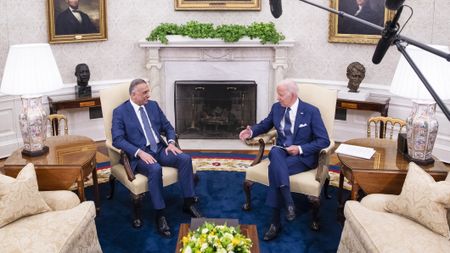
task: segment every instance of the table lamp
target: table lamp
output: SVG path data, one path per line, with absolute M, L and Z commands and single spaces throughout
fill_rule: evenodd
M 49 148 L 44 145 L 47 132 L 47 117 L 46 113 L 42 108 L 42 95 L 47 92 L 53 91 L 63 87 L 62 79 L 49 44 L 41 43 L 43 44 L 22 44 L 10 46 L 6 62 L 0 89 L 2 93 L 21 96 L 22 106 L 22 110 L 19 116 L 20 127 L 24 145 L 22 154 L 29 156 L 38 156 L 47 153 Z
M 433 163 L 432 152 L 437 135 L 438 129 L 438 122 L 435 116 L 436 104 L 432 97 L 422 82 L 409 64 L 403 56 L 401 56 L 394 75 L 391 85 L 390 92 L 401 97 L 411 98 L 413 104 L 411 113 L 406 120 L 407 126 L 407 140 L 408 152 L 407 157 L 409 160 L 421 165 L 425 165 Z M 450 99 L 450 63 L 443 58 L 411 45 L 405 48 L 407 52 L 425 77 L 442 100 Z M 449 50 L 447 46 L 432 45 L 432 47 L 448 53 Z

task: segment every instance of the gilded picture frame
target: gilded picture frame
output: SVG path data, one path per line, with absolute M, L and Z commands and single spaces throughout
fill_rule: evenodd
M 106 0 L 47 0 L 48 19 L 49 43 L 68 43 L 87 42 L 107 40 L 106 9 Z
M 358 23 L 350 19 L 334 14 L 330 14 L 329 31 L 328 42 L 347 43 L 370 44 L 376 44 L 380 38 L 381 31 L 379 31 L 366 25 Z M 330 7 L 336 10 L 345 12 L 350 15 L 353 15 L 380 26 L 383 27 L 386 21 L 391 20 L 395 12 L 389 10 L 384 7 L 384 0 L 331 0 Z M 357 3 L 365 5 L 358 6 Z
M 175 10 L 234 10 L 258 11 L 261 10 L 261 0 L 212 0 L 214 1 L 208 0 L 174 0 L 175 6 Z

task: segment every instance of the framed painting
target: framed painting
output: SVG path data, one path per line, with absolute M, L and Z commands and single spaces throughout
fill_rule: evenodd
M 261 10 L 261 0 L 175 0 L 175 10 L 242 10 L 257 11 Z
M 333 14 L 330 14 L 329 33 L 329 42 L 351 43 L 370 44 L 376 44 L 380 38 L 381 31 L 379 31 L 371 27 L 353 20 Z M 385 0 L 331 0 L 331 8 L 341 11 L 383 27 L 386 22 L 392 18 L 395 12 L 389 10 L 384 7 Z
M 48 4 L 48 15 L 49 43 L 62 43 L 85 42 L 107 40 L 106 15 L 105 0 L 47 0 Z

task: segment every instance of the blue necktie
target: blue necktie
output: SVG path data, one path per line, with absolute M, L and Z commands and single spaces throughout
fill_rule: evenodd
M 291 109 L 288 107 L 286 110 L 284 118 L 284 129 L 283 129 L 285 137 L 285 141 L 284 145 L 287 146 L 287 147 L 292 145 L 292 135 L 291 128 L 292 124 L 290 119 L 290 115 L 289 114 Z
M 151 127 L 149 123 L 149 119 L 142 106 L 139 109 L 142 121 L 144 126 L 144 130 L 150 143 L 150 147 L 152 151 L 156 153 L 157 149 L 157 144 L 155 139 L 151 130 Z

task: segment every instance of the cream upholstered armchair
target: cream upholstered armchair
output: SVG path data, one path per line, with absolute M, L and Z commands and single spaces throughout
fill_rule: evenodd
M 53 191 L 39 191 L 34 167 L 31 163 L 24 167 L 15 179 L 4 175 L 0 175 L 0 253 L 30 252 L 63 253 L 75 253 L 79 252 L 92 253 L 102 252 L 98 239 L 95 222 L 96 210 L 93 201 L 86 201 L 81 203 L 77 195 L 70 191 L 63 190 Z
M 331 142 L 329 147 L 320 151 L 319 162 L 317 168 L 290 176 L 290 182 L 291 192 L 293 192 L 307 195 L 309 200 L 312 204 L 313 208 L 313 220 L 311 227 L 314 231 L 319 229 L 318 213 L 320 205 L 320 195 L 323 187 L 325 186 L 325 194 L 328 199 L 327 188 L 329 183 L 328 168 L 329 157 L 334 148 L 334 142 L 332 138 L 335 112 L 337 96 L 337 92 L 317 85 L 309 84 L 298 84 L 299 90 L 299 98 L 304 101 L 309 103 L 319 108 L 323 120 Z M 245 181 L 243 186 L 246 197 L 246 201 L 242 208 L 247 211 L 251 209 L 251 187 L 254 182 L 260 183 L 269 186 L 268 171 L 269 159 L 262 160 L 264 150 L 266 142 L 270 140 L 276 135 L 276 131 L 271 131 L 273 136 L 267 135 L 264 138 L 254 137 L 259 139 L 260 146 L 259 153 L 253 163 L 246 171 Z
M 386 194 L 369 194 L 360 201 L 346 201 L 344 212 L 346 218 L 338 249 L 338 253 L 367 252 L 375 253 L 400 252 L 450 252 L 449 230 L 450 226 L 450 210 L 449 206 L 450 172 L 445 181 L 435 183 L 431 176 L 425 172 L 420 172 L 421 168 L 413 163 L 410 163 L 405 181 L 400 195 Z M 447 206 L 443 205 L 442 200 L 447 201 Z M 415 167 L 414 174 L 410 171 L 412 167 Z
M 134 210 L 133 227 L 138 228 L 142 226 L 142 221 L 140 212 L 141 200 L 144 195 L 148 190 L 148 182 L 147 177 L 138 173 L 134 174 L 130 167 L 128 159 L 124 152 L 116 148 L 112 144 L 112 137 L 111 133 L 112 119 L 112 113 L 114 109 L 126 100 L 129 99 L 129 84 L 125 83 L 109 88 L 104 89 L 100 91 L 100 97 L 104 122 L 104 126 L 107 146 L 111 164 L 110 187 L 110 193 L 108 197 L 109 199 L 113 198 L 115 181 L 116 179 L 130 191 L 132 198 Z M 178 172 L 176 168 L 164 166 L 162 171 L 163 177 L 163 187 L 168 186 L 177 182 L 178 180 Z

